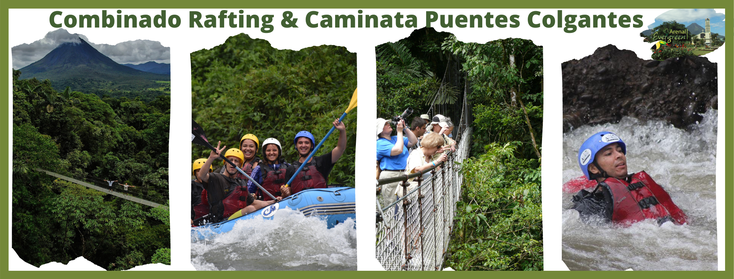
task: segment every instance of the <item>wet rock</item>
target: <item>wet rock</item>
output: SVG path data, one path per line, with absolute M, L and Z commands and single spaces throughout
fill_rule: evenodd
M 629 116 L 644 120 L 663 120 L 679 128 L 685 128 L 703 119 L 700 115 L 709 109 L 718 107 L 717 86 L 717 65 L 706 58 L 694 56 L 673 58 L 663 61 L 646 60 L 640 59 L 631 51 L 618 49 L 611 44 L 596 50 L 593 55 L 577 60 L 568 61 L 562 64 L 563 82 L 563 96 L 564 132 L 583 125 L 600 124 L 610 122 L 615 123 L 625 116 Z

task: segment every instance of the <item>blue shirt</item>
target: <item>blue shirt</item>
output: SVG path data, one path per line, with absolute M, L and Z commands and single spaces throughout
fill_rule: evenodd
M 404 170 L 407 165 L 407 159 L 409 155 L 408 147 L 409 141 L 407 137 L 403 137 L 403 150 L 401 154 L 394 156 L 390 156 L 392 148 L 397 142 L 397 136 L 392 136 L 390 141 L 384 138 L 379 138 L 376 142 L 376 146 L 377 152 L 376 160 L 380 162 L 379 166 L 381 170 Z

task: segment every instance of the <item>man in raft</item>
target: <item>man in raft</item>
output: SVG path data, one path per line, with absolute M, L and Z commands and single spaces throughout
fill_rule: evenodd
M 673 202 L 668 193 L 647 174 L 643 171 L 636 173 L 628 174 L 626 160 L 626 145 L 618 136 L 610 132 L 599 132 L 588 138 L 582 145 L 578 154 L 578 163 L 586 178 L 591 181 L 596 181 L 596 186 L 593 191 L 581 190 L 573 197 L 574 207 L 583 219 L 587 221 L 590 216 L 598 216 L 604 220 L 626 226 L 647 219 L 656 219 L 659 225 L 669 220 L 679 225 L 686 223 L 686 215 Z
M 210 216 L 209 221 L 214 222 L 220 222 L 236 212 L 242 215 L 255 211 L 266 206 L 274 203 L 275 201 L 265 201 L 255 200 L 254 195 L 249 194 L 246 181 L 237 177 L 238 171 L 232 164 L 225 163 L 225 171 L 223 174 L 204 172 L 199 171 L 198 175 L 204 186 L 207 193 L 207 199 L 210 206 Z M 241 168 L 245 160 L 244 155 L 240 149 L 232 148 L 226 152 L 224 157 Z M 216 152 L 212 150 L 206 162 L 201 167 L 201 169 L 209 169 L 214 160 L 218 158 L 221 153 L 227 146 L 220 148 L 221 142 L 217 145 Z
M 289 187 L 281 186 L 281 192 L 284 198 L 292 194 L 294 194 L 306 189 L 317 188 L 326 188 L 329 174 L 346 149 L 347 140 L 345 124 L 337 119 L 335 119 L 332 124 L 339 132 L 339 136 L 337 146 L 330 152 L 320 156 L 313 156 L 307 163 L 305 160 L 313 150 L 316 145 L 314 136 L 308 131 L 299 131 L 294 138 L 294 145 L 299 155 L 298 161 L 294 162 L 291 169 L 293 173 L 299 168 L 301 164 L 307 164 L 297 175 Z M 291 178 L 293 174 L 289 171 L 286 176 Z
M 194 225 L 194 220 L 199 220 L 206 215 L 209 214 L 209 204 L 207 200 L 205 187 L 198 174 L 201 168 L 207 160 L 206 158 L 199 158 L 193 162 L 192 167 L 192 173 L 195 178 L 191 182 L 191 224 Z M 208 172 L 212 173 L 213 169 L 211 164 Z

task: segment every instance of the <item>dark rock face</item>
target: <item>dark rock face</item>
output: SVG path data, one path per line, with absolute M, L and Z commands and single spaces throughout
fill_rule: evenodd
M 717 66 L 706 58 L 694 56 L 676 58 L 660 61 L 638 59 L 635 52 L 617 49 L 614 45 L 609 45 L 596 50 L 594 54 L 579 60 L 572 60 L 562 64 L 563 84 L 563 102 L 564 132 L 583 125 L 590 125 L 610 122 L 615 123 L 625 116 L 629 116 L 644 120 L 664 120 L 678 128 L 684 128 L 701 120 L 701 114 L 712 108 L 716 110 L 718 106 L 717 85 Z

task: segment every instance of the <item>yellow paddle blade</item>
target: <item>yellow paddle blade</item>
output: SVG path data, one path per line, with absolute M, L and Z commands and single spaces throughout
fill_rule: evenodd
M 229 217 L 228 220 L 232 220 L 242 216 L 242 210 L 238 210 Z
M 349 105 L 345 112 L 346 113 L 347 113 L 351 110 L 357 106 L 357 102 L 358 96 L 357 98 L 358 92 L 357 94 L 358 90 L 356 88 L 355 90 L 352 97 Z

